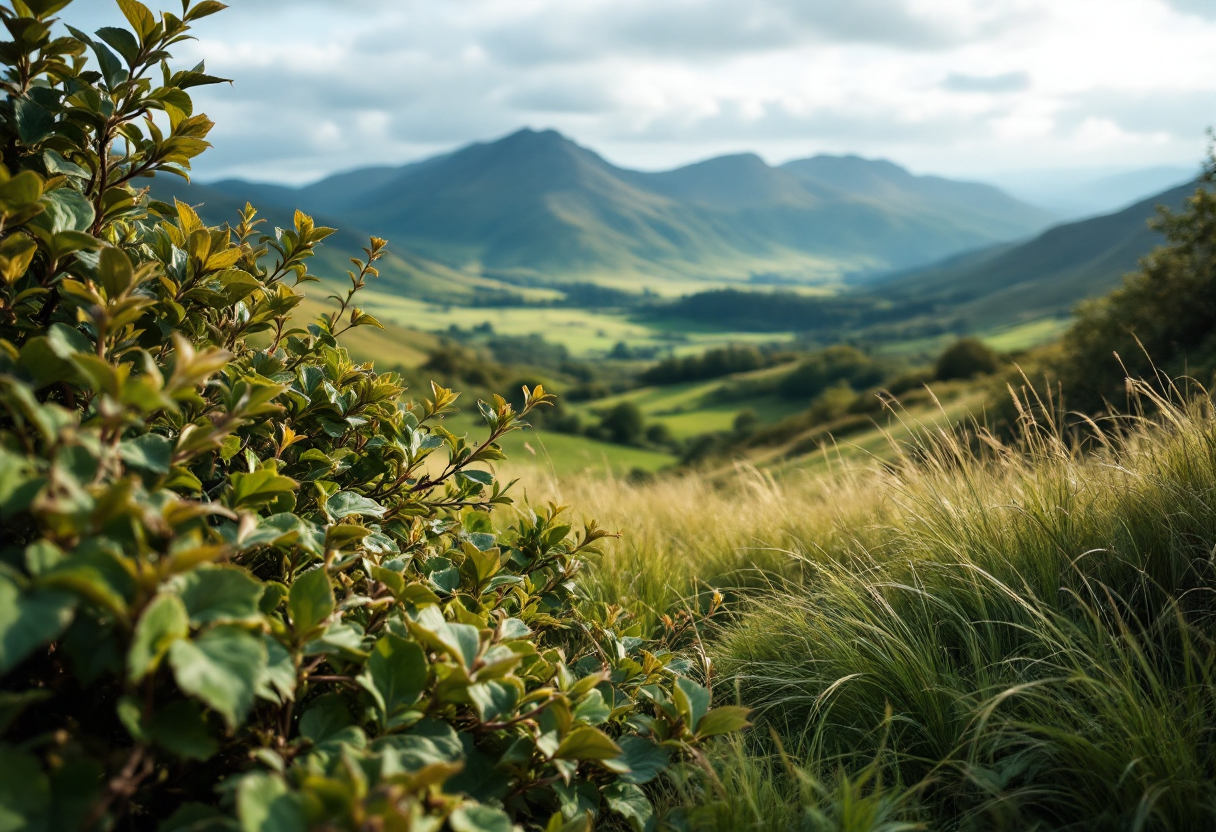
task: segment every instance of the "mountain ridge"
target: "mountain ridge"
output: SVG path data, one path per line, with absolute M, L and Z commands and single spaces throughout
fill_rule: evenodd
M 450 269 L 526 283 L 578 279 L 607 280 L 630 272 L 658 280 L 675 275 L 685 280 L 744 282 L 755 272 L 779 272 L 807 284 L 839 282 L 865 274 L 928 264 L 954 253 L 1034 233 L 1049 224 L 1050 216 L 989 186 L 913 175 L 891 162 L 852 158 L 847 164 L 866 175 L 807 175 L 805 163 L 831 167 L 832 163 L 803 160 L 772 167 L 753 153 L 718 157 L 656 174 L 620 168 L 557 132 L 524 129 L 494 141 L 474 143 L 445 154 L 402 166 L 355 169 L 297 188 L 225 179 L 206 186 L 231 197 L 300 208 L 382 237 Z

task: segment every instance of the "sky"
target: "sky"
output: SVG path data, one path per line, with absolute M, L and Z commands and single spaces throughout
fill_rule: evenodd
M 196 41 L 177 47 L 183 63 L 205 59 L 209 72 L 233 79 L 233 84 L 198 90 L 195 106 L 216 121 L 212 149 L 195 166 L 199 180 L 234 176 L 287 183 L 304 183 L 334 172 L 370 165 L 404 163 L 527 127 L 555 128 L 619 165 L 655 171 L 729 152 L 755 151 L 772 164 L 825 152 L 889 158 L 917 171 L 990 180 L 1003 172 L 1089 169 L 1106 172 L 1158 165 L 1197 166 L 1206 149 L 1205 128 L 1216 123 L 1216 0 L 232 0 L 230 10 L 199 22 Z M 84 29 L 122 22 L 113 0 L 77 0 L 60 16 Z

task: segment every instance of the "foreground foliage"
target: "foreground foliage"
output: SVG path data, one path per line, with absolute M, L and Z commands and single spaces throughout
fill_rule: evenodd
M 345 331 L 378 323 L 352 304 L 385 248 L 373 238 L 329 312 L 303 330 L 290 324 L 315 246 L 332 232 L 297 213 L 293 227 L 262 235 L 251 207 L 232 226 L 206 227 L 189 206 L 150 202 L 133 184 L 154 173 L 186 173 L 212 124 L 194 111 L 187 89 L 221 79 L 166 64 L 192 22 L 224 7 L 208 0 L 157 17 L 136 0 L 118 0 L 129 26 L 56 38 L 52 18 L 67 0 L 19 0 L 0 9 L 11 40 L 0 45 L 6 96 L 0 135 L 0 520 L 0 829 L 300 830 L 305 828 L 419 830 L 584 829 L 596 818 L 642 831 L 657 825 L 648 790 L 675 757 L 745 723 L 743 708 L 714 708 L 669 639 L 646 640 L 616 607 L 583 601 L 574 579 L 605 532 L 591 523 L 576 532 L 559 505 L 523 511 L 510 529 L 496 531 L 488 512 L 511 501 L 487 465 L 503 457 L 497 441 L 552 397 L 526 387 L 519 411 L 502 398 L 477 403 L 487 434 L 474 444 L 442 427 L 457 395 L 437 385 L 428 399 L 407 403 L 398 378 L 352 362 L 337 340 Z

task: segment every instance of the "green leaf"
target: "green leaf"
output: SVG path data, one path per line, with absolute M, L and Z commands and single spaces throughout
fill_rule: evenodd
M 695 731 L 700 720 L 709 709 L 710 701 L 710 694 L 708 690 L 692 680 L 684 677 L 679 677 L 672 689 L 674 703 L 690 731 Z
M 36 649 L 58 637 L 71 622 L 76 603 L 74 596 L 66 592 L 51 590 L 37 590 L 25 593 L 9 579 L 0 574 L 0 674 L 9 672 Z
M 653 808 L 645 794 L 638 785 L 623 783 L 615 783 L 604 790 L 604 795 L 611 810 L 623 816 L 635 832 L 647 832 L 655 826 Z
M 670 754 L 666 749 L 643 737 L 637 736 L 627 736 L 618 741 L 623 754 L 614 761 L 622 764 L 629 770 L 618 775 L 621 782 L 641 785 L 652 781 L 670 765 Z
M 229 505 L 235 508 L 259 508 L 269 505 L 278 499 L 281 495 L 294 493 L 297 486 L 296 480 L 280 475 L 272 466 L 249 473 L 236 472 L 231 475 L 232 490 L 229 496 Z
M 484 722 L 495 720 L 513 711 L 517 705 L 520 697 L 520 691 L 513 685 L 496 681 L 475 683 L 469 686 L 466 691 L 476 710 L 480 719 Z
M 174 447 L 174 442 L 166 437 L 151 433 L 147 433 L 134 438 L 122 441 L 119 445 L 119 455 L 126 464 L 133 468 L 157 474 L 168 474 L 171 466 Z
M 205 633 L 194 641 L 178 640 L 170 647 L 169 660 L 179 687 L 185 692 L 197 697 L 220 714 L 233 730 L 242 721 L 253 704 L 257 686 L 267 664 L 266 647 L 259 638 L 234 626 L 222 626 Z
M 605 722 L 611 714 L 611 709 L 605 702 L 601 692 L 594 689 L 579 702 L 574 711 L 575 720 L 581 721 L 593 726 Z
M 12 105 L 18 136 L 22 144 L 31 147 L 38 144 L 52 132 L 55 126 L 55 119 L 53 114 L 36 102 L 27 97 L 7 97 Z
M 96 218 L 92 203 L 78 191 L 69 187 L 60 187 L 46 194 L 43 198 L 44 211 L 32 220 L 31 224 L 54 234 L 70 231 L 87 232 Z
M 186 608 L 176 595 L 162 594 L 152 601 L 145 609 L 136 626 L 127 658 L 128 676 L 132 682 L 137 682 L 156 669 L 163 657 L 175 642 L 189 635 L 189 618 Z
M 175 584 L 189 614 L 190 622 L 196 626 L 219 621 L 246 622 L 257 621 L 260 617 L 259 603 L 264 589 L 263 585 L 241 568 L 232 566 L 202 566 L 180 577 Z
M 299 734 L 311 743 L 318 745 L 334 739 L 342 735 L 345 729 L 352 725 L 353 721 L 348 707 L 341 697 L 335 694 L 327 694 L 315 699 L 301 717 Z
M 572 731 L 562 740 L 553 756 L 560 759 L 587 760 L 607 760 L 619 757 L 622 753 L 621 748 L 599 729 L 588 727 L 580 727 Z
M 296 578 L 290 589 L 288 599 L 288 608 L 293 628 L 297 634 L 302 635 L 309 633 L 319 626 L 334 612 L 335 600 L 329 576 L 324 565 L 311 570 Z
M 371 530 L 361 526 L 346 524 L 332 525 L 326 528 L 325 545 L 326 550 L 339 550 L 352 543 L 362 540 L 371 534 Z
M 326 511 L 332 519 L 337 520 L 350 516 L 370 516 L 382 519 L 387 510 L 377 502 L 355 492 L 343 491 L 335 494 L 329 498 L 326 504 Z
M 700 721 L 696 730 L 696 737 L 703 738 L 734 732 L 741 730 L 749 725 L 748 718 L 751 709 L 737 706 L 723 706 L 709 711 Z
M 291 655 L 280 642 L 269 634 L 263 634 L 263 641 L 267 649 L 268 661 L 265 674 L 259 681 L 257 694 L 262 698 L 274 702 L 285 702 L 293 700 L 297 682 L 296 668 Z
M 206 804 L 188 802 L 183 804 L 157 827 L 158 832 L 241 832 L 241 827 L 235 820 L 214 807 Z
M 135 278 L 134 271 L 129 258 L 119 249 L 112 247 L 106 247 L 101 250 L 98 263 L 97 274 L 108 298 L 113 299 L 118 297 L 130 289 L 134 283 Z
M 471 670 L 480 651 L 480 634 L 479 629 L 471 625 L 451 623 L 442 620 L 442 615 L 436 612 L 437 621 L 429 616 L 424 620 L 409 623 L 411 631 L 434 649 L 447 653 L 462 663 L 467 670 Z M 433 606 L 425 610 L 436 610 Z
M 188 700 L 177 700 L 164 707 L 153 716 L 146 729 L 147 737 L 165 749 L 186 759 L 205 761 L 214 756 L 220 746 L 211 734 L 204 717 L 197 704 Z
M 102 27 L 95 32 L 97 36 L 116 51 L 129 65 L 134 63 L 138 55 L 140 47 L 138 40 L 127 30 L 114 27 Z
M 242 832 L 297 832 L 309 828 L 298 797 L 290 793 L 286 784 L 279 775 L 257 772 L 243 776 L 237 790 L 237 812 Z
M 362 685 L 371 692 L 386 719 L 399 711 L 417 702 L 425 688 L 428 676 L 428 667 L 424 652 L 418 644 L 390 633 L 378 641 L 368 660 L 365 673 L 358 678 Z
M 151 11 L 138 0 L 117 0 L 118 6 L 141 40 L 145 39 L 154 29 L 156 24 L 155 18 Z
M 9 746 L 0 745 L 0 829 L 4 832 L 41 832 L 47 829 L 51 805 L 51 793 L 49 781 L 34 756 Z
M 452 812 L 449 818 L 449 824 L 453 832 L 511 832 L 514 828 L 510 818 L 503 810 L 479 804 L 463 804 Z

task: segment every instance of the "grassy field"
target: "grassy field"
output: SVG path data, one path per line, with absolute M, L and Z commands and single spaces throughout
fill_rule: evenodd
M 554 477 L 560 478 L 584 475 L 595 481 L 624 477 L 635 469 L 652 473 L 672 465 L 676 460 L 673 455 L 650 449 L 630 447 L 598 441 L 591 438 L 529 428 L 508 434 L 501 443 L 508 460 L 501 465 L 510 478 L 519 477 L 531 484 L 544 482 Z M 454 433 L 475 439 L 484 434 L 484 427 L 478 418 L 466 411 L 445 419 L 444 426 Z
M 754 730 L 711 754 L 714 777 L 676 782 L 668 797 L 692 830 L 768 830 L 1207 829 L 1216 823 L 1216 621 L 1216 572 L 1210 555 L 1216 536 L 1216 422 L 1209 402 L 1197 402 L 1155 423 L 1126 423 L 1082 456 L 1043 425 L 1018 447 L 959 442 L 950 431 L 910 432 L 895 465 L 847 461 L 828 473 L 793 467 L 776 473 L 741 466 L 727 479 L 692 474 L 643 485 L 578 475 L 529 482 L 533 497 L 555 496 L 624 534 L 583 580 L 591 599 L 626 606 L 649 633 L 663 630 L 662 615 L 705 608 L 714 589 L 727 593 L 727 612 L 699 627 L 701 648 L 715 667 L 715 697 L 756 707 Z
M 694 353 L 730 343 L 748 343 L 763 344 L 789 340 L 790 334 L 727 332 L 695 327 L 681 328 L 670 325 L 660 328 L 636 321 L 623 314 L 561 307 L 519 308 L 479 308 L 433 304 L 371 290 L 361 295 L 361 303 L 385 323 L 430 332 L 446 330 L 453 325 L 465 329 L 489 322 L 497 332 L 510 335 L 528 335 L 541 332 L 548 341 L 561 344 L 577 357 L 603 356 L 621 341 L 634 348 L 654 347 L 679 354 Z

